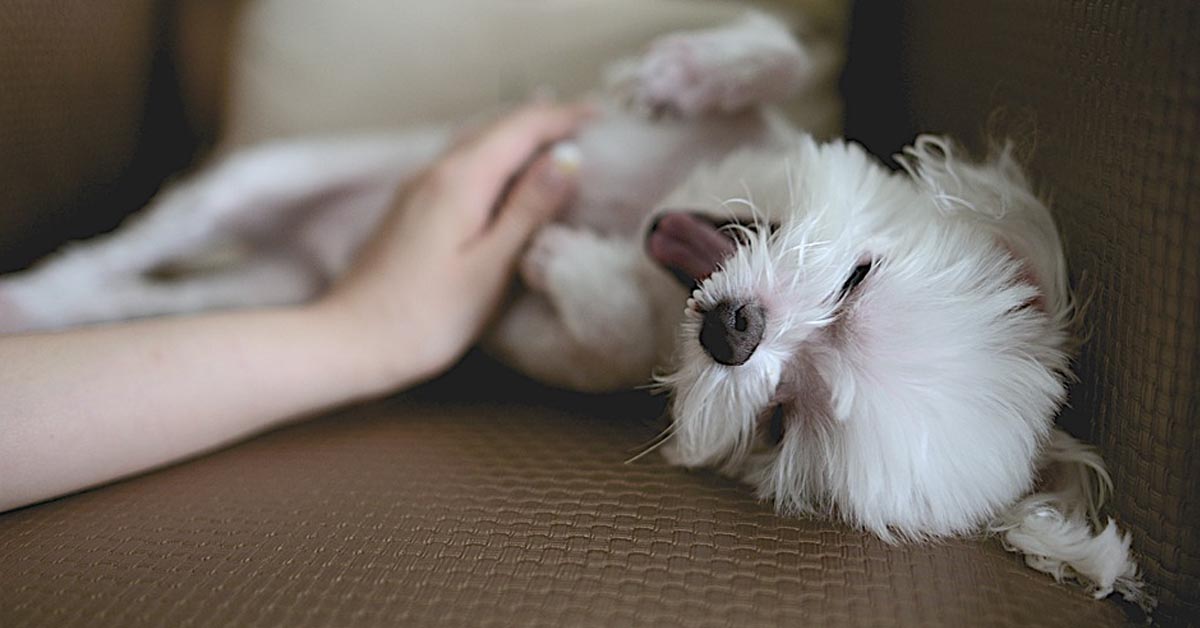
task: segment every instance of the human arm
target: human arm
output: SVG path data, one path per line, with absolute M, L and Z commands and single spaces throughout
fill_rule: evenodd
M 158 319 L 45 334 L 0 337 L 0 512 L 149 469 L 221 446 L 289 420 L 352 401 L 377 396 L 431 377 L 451 365 L 474 341 L 504 293 L 515 259 L 529 235 L 573 193 L 573 178 L 544 155 L 534 160 L 501 199 L 512 177 L 539 147 L 571 133 L 587 112 L 580 108 L 538 105 L 516 112 L 475 138 L 458 145 L 398 197 L 397 204 L 349 273 L 323 299 L 305 306 Z

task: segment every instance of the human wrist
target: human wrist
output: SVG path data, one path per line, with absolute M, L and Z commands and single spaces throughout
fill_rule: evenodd
M 417 332 L 422 328 L 413 318 L 412 313 L 394 311 L 390 304 L 379 302 L 364 302 L 349 296 L 334 293 L 305 307 L 305 314 L 312 322 L 315 333 L 323 334 L 335 341 L 355 372 L 359 373 L 370 394 L 383 394 L 418 383 L 436 375 L 444 368 L 442 360 L 430 338 Z

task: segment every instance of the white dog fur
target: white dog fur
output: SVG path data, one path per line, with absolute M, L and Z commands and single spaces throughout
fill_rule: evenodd
M 985 163 L 965 161 L 947 140 L 924 136 L 901 157 L 907 173 L 890 173 L 853 143 L 818 143 L 763 106 L 805 88 L 807 54 L 780 22 L 755 12 L 724 28 L 657 39 L 643 58 L 616 71 L 617 92 L 634 105 L 604 104 L 604 114 L 557 154 L 581 167 L 581 194 L 560 221 L 538 233 L 520 267 L 524 288 L 491 331 L 486 344 L 502 359 L 542 381 L 579 390 L 609 390 L 645 384 L 657 367 L 659 384 L 671 395 L 673 423 L 664 441 L 668 460 L 689 467 L 716 467 L 751 484 L 785 513 L 833 515 L 889 540 L 918 540 L 992 530 L 1036 570 L 1080 580 L 1100 598 L 1115 590 L 1146 606 L 1128 537 L 1098 514 L 1110 481 L 1097 454 L 1052 426 L 1065 399 L 1074 311 L 1056 226 L 1006 149 Z M 70 246 L 29 271 L 0 279 L 0 331 L 15 332 L 206 309 L 292 303 L 311 298 L 343 271 L 402 183 L 442 150 L 450 130 L 434 129 L 390 135 L 294 140 L 235 152 L 166 190 L 145 211 L 113 234 Z M 679 210 L 758 227 L 730 226 L 737 249 L 690 294 L 647 250 L 646 239 L 658 217 Z M 762 337 L 743 364 L 719 363 L 699 341 L 707 314 L 723 302 L 750 304 L 763 312 Z M 647 110 L 676 114 L 652 122 Z

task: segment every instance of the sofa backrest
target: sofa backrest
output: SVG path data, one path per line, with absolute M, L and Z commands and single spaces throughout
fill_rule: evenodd
M 844 84 L 848 95 L 846 132 L 886 156 L 918 132 L 948 132 L 981 153 L 989 141 L 1011 136 L 1026 154 L 1034 183 L 1049 198 L 1063 234 L 1072 274 L 1088 304 L 1085 320 L 1086 341 L 1076 369 L 1078 379 L 1061 422 L 1098 444 L 1116 484 L 1109 511 L 1130 529 L 1146 575 L 1161 599 L 1157 618 L 1169 623 L 1200 616 L 1200 426 L 1197 390 L 1200 364 L 1200 10 L 1188 0 L 1148 3 L 1135 0 L 1072 0 L 1063 2 L 973 3 L 969 12 L 952 0 L 925 0 L 904 3 L 860 2 L 852 23 L 850 61 Z
M 191 149 L 179 112 L 177 92 L 170 84 L 169 56 L 160 44 L 167 35 L 164 3 L 151 0 L 14 0 L 5 4 L 0 22 L 0 272 L 22 267 L 67 239 L 82 237 L 112 227 L 130 208 L 141 204 L 167 172 L 184 164 Z

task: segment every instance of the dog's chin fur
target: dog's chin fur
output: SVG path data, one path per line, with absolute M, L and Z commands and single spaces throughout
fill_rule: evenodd
M 714 466 L 751 484 L 783 512 L 838 516 L 887 540 L 933 538 L 992 529 L 1004 533 L 1007 545 L 1031 555 L 1030 565 L 1060 577 L 1073 574 L 1104 595 L 1116 588 L 1142 599 L 1127 541 L 1110 525 L 1098 534 L 1091 526 L 1101 498 L 1093 488 L 1108 482 L 1098 458 L 1052 425 L 1066 394 L 1073 312 L 1060 245 L 1048 211 L 1033 194 L 1006 150 L 982 165 L 960 160 L 949 142 L 927 136 L 901 156 L 910 176 L 886 171 L 857 146 L 839 142 L 821 146 L 805 137 L 776 153 L 741 153 L 697 174 L 668 201 L 678 207 L 731 198 L 712 211 L 779 226 L 774 230 L 741 230 L 738 251 L 694 292 L 686 308 L 675 362 L 658 381 L 672 396 L 672 438 L 664 447 L 669 461 L 691 467 Z M 703 312 L 728 299 L 758 302 L 767 314 L 763 339 L 746 363 L 734 367 L 713 361 L 698 340 Z M 855 266 L 873 263 L 863 282 L 844 295 L 842 288 Z M 783 424 L 775 442 L 763 442 L 764 426 L 774 414 Z M 1030 495 L 1039 482 L 1058 488 Z

